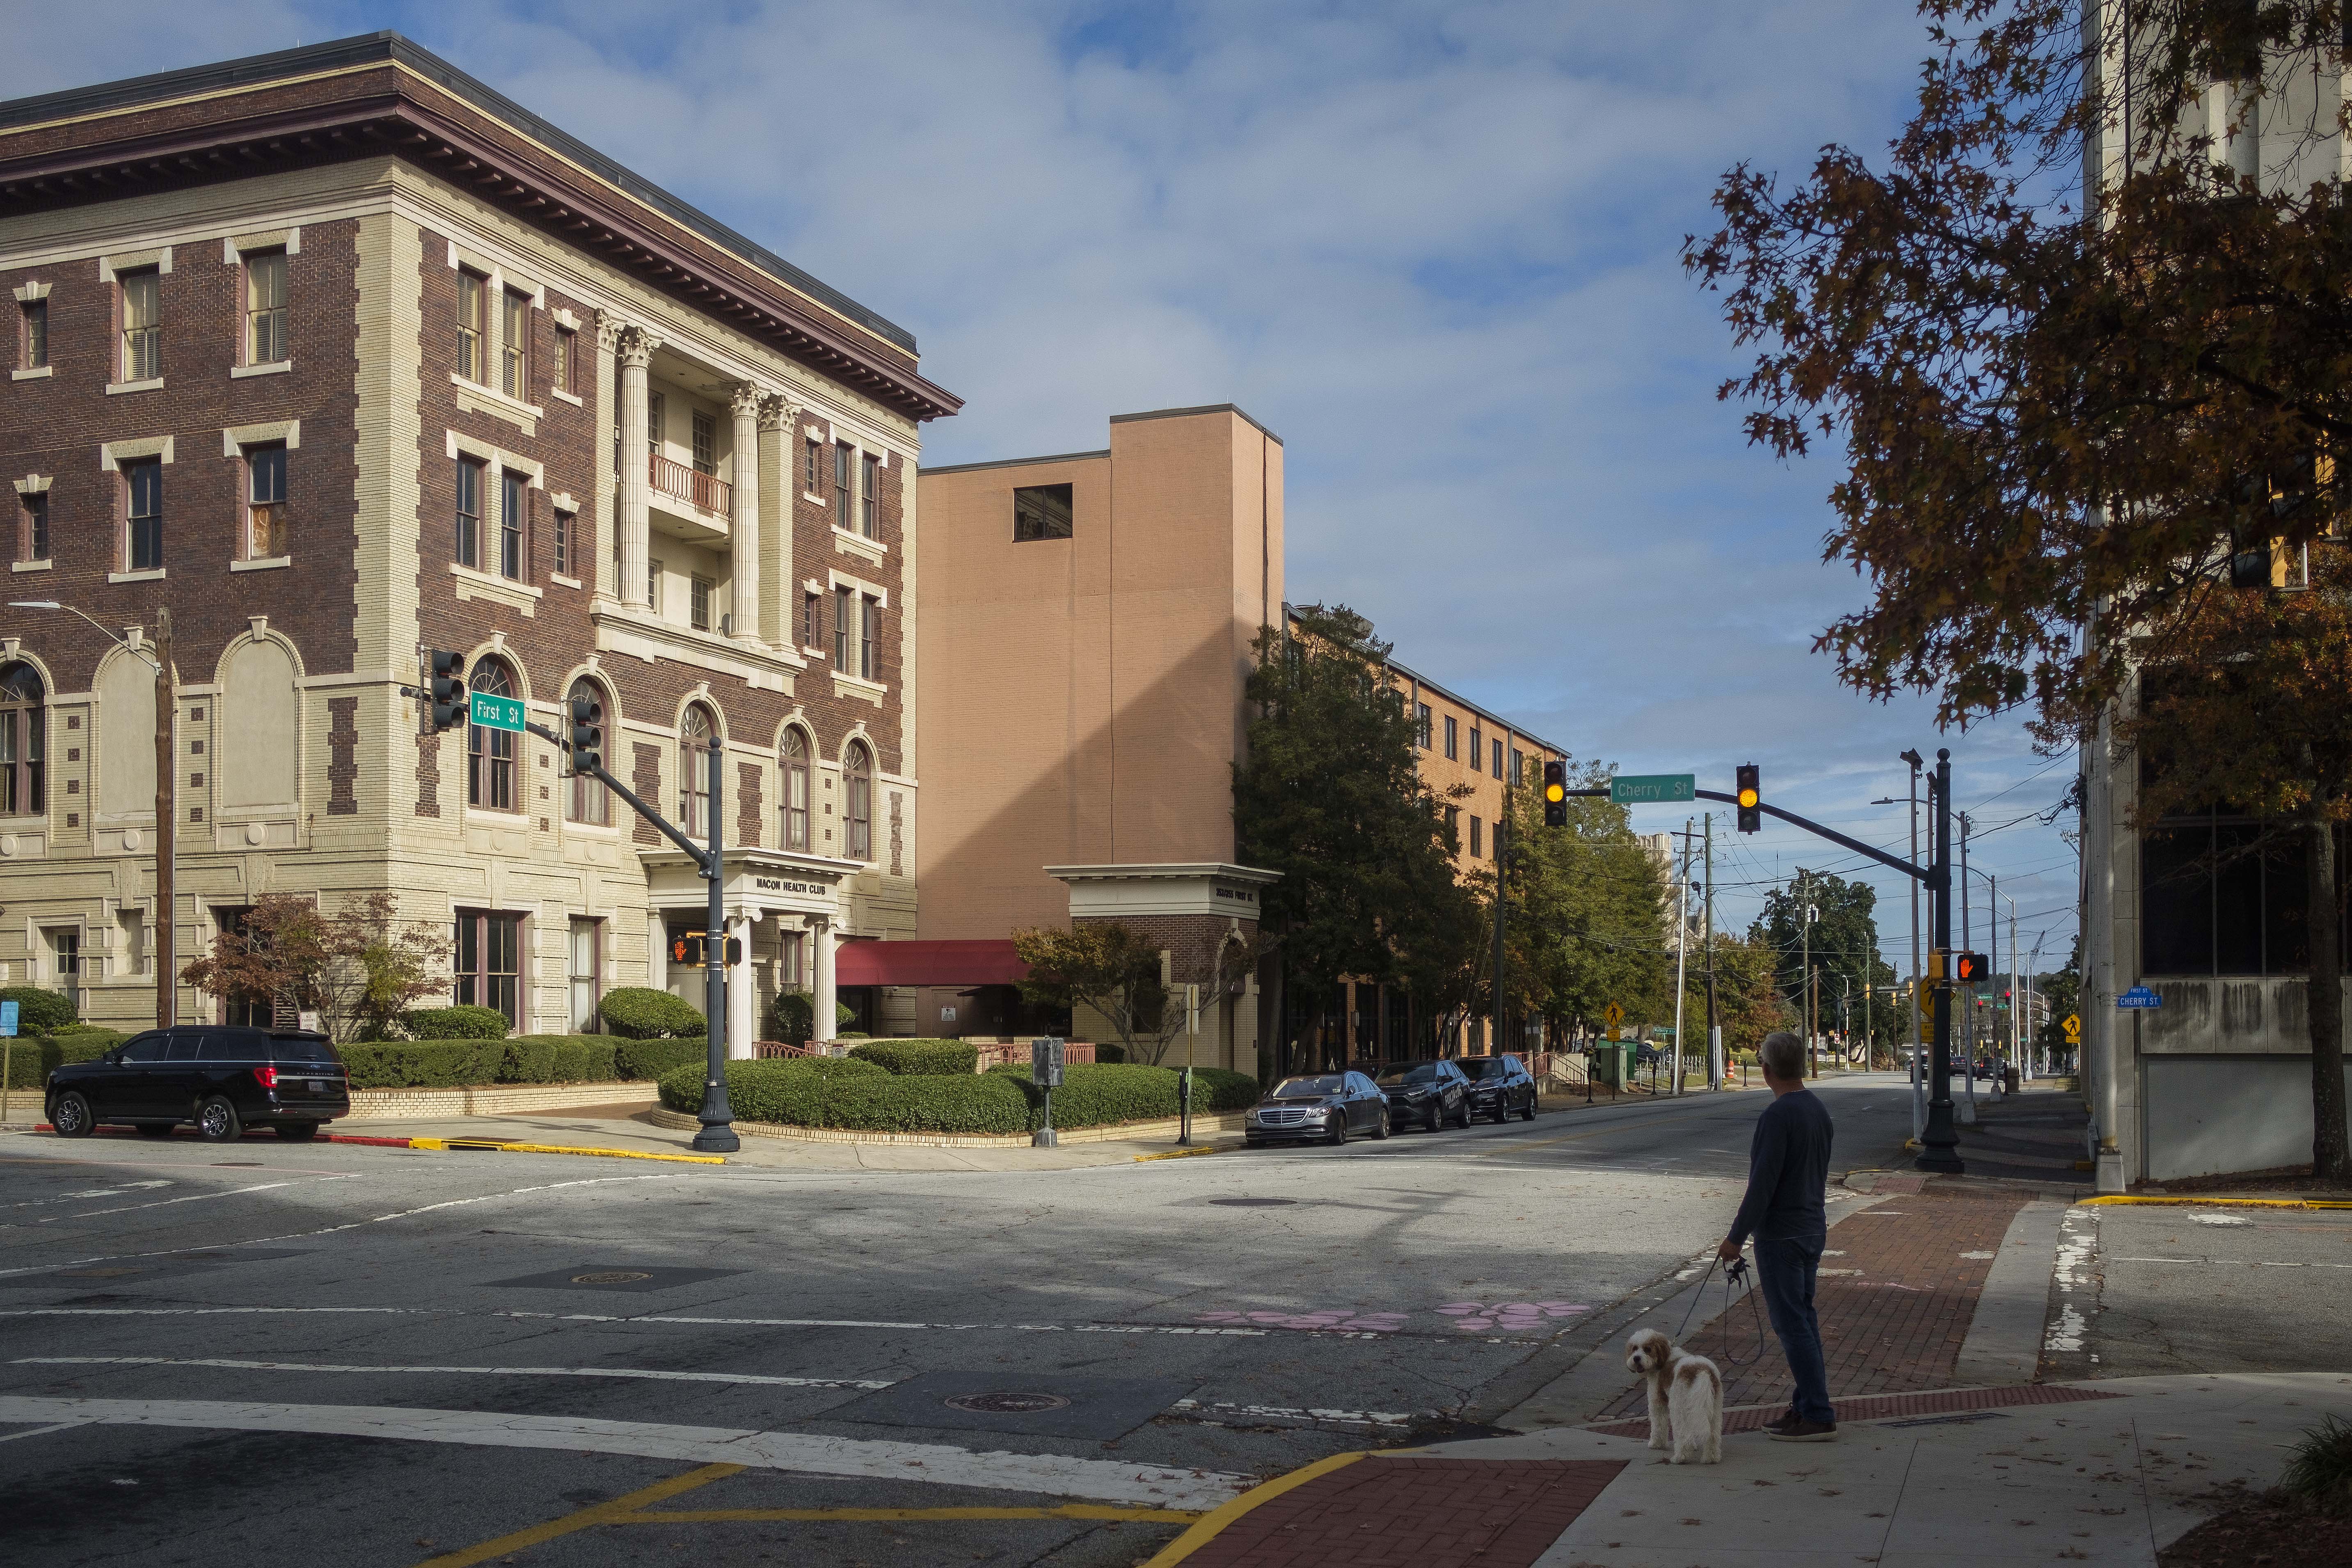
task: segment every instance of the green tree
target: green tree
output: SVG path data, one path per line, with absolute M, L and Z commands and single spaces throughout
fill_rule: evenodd
M 2042 1046 L 2068 1053 L 2076 1047 L 2067 1039 L 2063 1025 L 2069 1016 L 2078 1015 L 2081 965 L 2081 936 L 2076 933 L 2065 965 L 2055 973 L 2037 977 L 2036 993 L 2046 1003 L 2047 1013 L 2036 1037 Z
M 1570 796 L 1566 827 L 1544 827 L 1539 773 L 1532 773 L 1512 799 L 1514 828 L 1508 841 L 1506 990 L 1513 1013 L 1544 1017 L 1555 1037 L 1575 1030 L 1597 1031 L 1609 1004 L 1619 1004 L 1629 1025 L 1673 1022 L 1672 928 L 1667 882 L 1631 825 L 1629 811 L 1601 797 Z M 1585 765 L 1571 787 L 1604 786 L 1612 769 L 1599 763 Z M 1486 929 L 1491 932 L 1493 873 L 1477 878 Z
M 1776 984 L 1802 1033 L 1805 988 L 1803 967 L 1809 955 L 1818 975 L 1814 998 L 1819 1027 L 1825 1033 L 1841 1028 L 1841 1005 L 1851 996 L 1851 1028 L 1858 1036 L 1863 1023 L 1863 990 L 1867 985 L 1889 986 L 1896 980 L 1895 971 L 1879 956 L 1874 889 L 1866 883 L 1813 871 L 1787 887 L 1768 890 L 1749 938 L 1772 951 Z M 1872 1006 L 1874 1045 L 1895 1040 L 1902 1015 Z M 1808 907 L 1816 912 L 1808 943 L 1803 922 Z
M 2303 840 L 2311 925 L 2309 995 L 2316 1173 L 2352 1182 L 2341 1060 L 2342 975 L 2333 927 L 2342 902 L 2334 849 L 2352 710 L 2315 672 L 2340 657 L 2334 618 L 2315 605 L 2345 590 L 2317 552 L 2305 610 L 2236 601 L 2233 581 L 2283 586 L 2306 548 L 2336 533 L 2351 498 L 2352 389 L 2352 195 L 2336 173 L 2352 97 L 2339 91 L 2347 16 L 2344 0 L 1921 0 L 1930 42 L 1915 112 L 1881 163 L 1832 146 L 1792 187 L 1742 164 L 1717 186 L 1718 232 L 1685 245 L 1685 265 L 1724 300 L 1736 340 L 1759 350 L 1753 369 L 1721 390 L 1748 402 L 1750 437 L 1788 458 L 1828 439 L 1846 448 L 1825 555 L 1851 563 L 1870 586 L 1865 603 L 1819 638 L 1848 682 L 1874 696 L 1930 690 L 1948 724 L 2032 703 L 2043 745 L 2098 744 L 2140 668 L 2239 660 L 2321 700 L 2280 737 L 2249 736 L 2269 775 L 2223 756 L 2215 737 L 2245 732 L 2211 680 L 2123 724 L 2126 744 L 2170 745 L 2174 801 L 2236 799 L 2226 781 L 2244 775 L 2263 810 Z
M 338 1045 L 362 1038 L 381 1038 L 420 996 L 446 993 L 446 925 L 400 918 L 394 895 L 379 891 L 350 900 L 337 911 L 326 911 L 309 895 L 265 894 L 236 929 L 222 930 L 210 954 L 184 966 L 182 981 L 227 1002 L 263 997 L 289 1010 L 318 1013 L 321 1027 Z
M 1307 606 L 1295 633 L 1267 627 L 1255 641 L 1257 658 L 1246 692 L 1259 711 L 1248 727 L 1245 758 L 1233 773 L 1236 848 L 1244 863 L 1282 873 L 1265 896 L 1263 928 L 1279 947 L 1285 984 L 1310 1000 L 1325 997 L 1344 979 L 1408 986 L 1424 1016 L 1465 1006 L 1475 983 L 1479 902 L 1454 874 L 1454 840 L 1438 800 L 1416 771 L 1414 715 L 1386 670 L 1391 645 L 1378 639 L 1370 622 L 1345 606 Z

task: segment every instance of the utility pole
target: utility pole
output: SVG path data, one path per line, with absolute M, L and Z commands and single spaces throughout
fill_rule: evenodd
M 1677 1097 L 1683 1092 L 1685 1001 L 1686 970 L 1687 919 L 1689 899 L 1688 878 L 1694 820 L 1687 817 L 1683 837 L 1681 875 L 1677 886 L 1677 952 L 1675 1034 L 1671 1053 L 1672 1086 L 1669 1093 Z
M 1926 1118 L 1925 1068 L 1922 1058 L 1922 1014 L 1919 993 L 1922 973 L 1919 879 L 1910 879 L 1911 985 L 1910 990 L 1910 1079 L 1913 1107 L 1913 1143 L 1917 1143 L 1923 1134 Z M 1920 776 L 1925 761 L 1916 748 L 1898 754 L 1910 768 L 1910 862 L 1916 867 L 1918 862 L 1918 802 Z
M 1811 920 L 1808 875 L 1804 868 L 1798 868 L 1798 912 L 1801 928 L 1800 995 L 1797 1000 L 1801 1026 L 1805 1028 L 1808 1063 L 1811 1064 L 1813 1050 L 1810 1011 L 1811 991 L 1810 931 Z
M 1948 974 L 1940 978 L 1933 992 L 1932 1068 L 1928 1081 L 1930 1095 L 1916 1168 L 1949 1173 L 1963 1173 L 1966 1166 L 1958 1154 L 1949 1086 L 1950 1010 L 1953 989 Z M 1948 951 L 1951 941 L 1950 899 L 1951 889 L 1951 773 L 1948 749 L 1939 749 L 1932 792 L 1935 807 L 1935 847 L 1931 941 L 1937 951 Z
M 1725 1074 L 1719 1026 L 1717 1020 L 1713 942 L 1712 902 L 1714 881 L 1712 871 L 1712 812 L 1706 816 L 1704 905 L 1709 1084 L 1711 1089 L 1719 1089 Z
M 1511 804 L 1508 789 L 1504 794 L 1504 815 L 1495 823 L 1496 898 L 1493 984 L 1493 1026 L 1495 1037 L 1491 1050 L 1498 1054 L 1508 1049 L 1505 1029 L 1505 942 L 1507 900 L 1507 830 Z

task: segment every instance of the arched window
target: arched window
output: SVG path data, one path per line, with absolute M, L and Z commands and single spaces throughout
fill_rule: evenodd
M 679 756 L 681 827 L 691 837 L 707 837 L 709 828 L 709 760 L 712 747 L 716 744 L 716 723 L 709 710 L 698 703 L 689 706 L 681 725 Z
M 809 847 L 810 763 L 808 742 L 803 731 L 794 727 L 786 731 L 782 751 L 782 847 L 788 850 L 805 852 Z
M 510 812 L 519 810 L 516 773 L 516 734 L 512 731 L 468 724 L 468 805 L 478 808 Z M 488 695 L 514 697 L 516 685 L 507 665 L 496 658 L 486 658 L 477 665 L 468 682 L 472 689 Z
M 847 857 L 862 860 L 871 858 L 871 822 L 872 765 L 870 753 L 862 742 L 852 742 L 845 760 L 845 778 L 846 789 Z
M 608 826 L 610 821 L 610 795 L 604 784 L 594 777 L 573 774 L 565 794 L 565 816 L 567 821 L 595 826 Z M 605 730 L 608 751 L 615 726 L 613 706 L 604 689 L 594 681 L 584 677 L 574 681 L 568 693 L 564 721 L 567 729 L 570 721 L 569 702 L 584 700 L 597 703 L 605 714 L 601 725 Z
M 19 663 L 0 668 L 0 816 L 30 816 L 45 812 L 45 690 L 37 672 L 29 665 Z

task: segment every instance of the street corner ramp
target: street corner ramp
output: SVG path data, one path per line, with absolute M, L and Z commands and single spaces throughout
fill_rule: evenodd
M 1357 1568 L 1372 1562 L 1409 1563 L 1423 1568 L 1530 1568 L 1625 1468 L 1625 1460 L 1495 1460 L 1358 1453 L 1332 1457 L 1258 1487 L 1213 1511 L 1148 1563 L 1145 1568 L 1242 1568 L 1277 1562 L 1286 1568 Z
M 958 1369 L 926 1373 L 827 1412 L 827 1420 L 918 1428 L 979 1431 L 1101 1440 L 1115 1439 L 1152 1419 L 1194 1390 L 1191 1379 L 1098 1377 L 1044 1372 Z

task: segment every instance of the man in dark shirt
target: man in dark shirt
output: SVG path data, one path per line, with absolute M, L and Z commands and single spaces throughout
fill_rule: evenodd
M 1832 1142 L 1832 1124 L 1824 1106 L 1804 1087 L 1804 1046 L 1793 1033 L 1775 1032 L 1763 1040 L 1759 1054 L 1767 1087 L 1775 1096 L 1760 1115 L 1751 1140 L 1750 1172 L 1746 1194 L 1717 1257 L 1726 1262 L 1738 1258 L 1744 1241 L 1753 1237 L 1759 1283 L 1795 1382 L 1791 1409 L 1765 1430 L 1776 1440 L 1821 1441 L 1834 1437 L 1836 1426 L 1827 1391 L 1824 1358 L 1814 1304 L 1816 1277 L 1826 1237 L 1824 1191 Z

